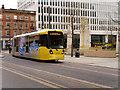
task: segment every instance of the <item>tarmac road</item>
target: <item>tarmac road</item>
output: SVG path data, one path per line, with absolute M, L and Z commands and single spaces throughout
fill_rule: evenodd
M 3 88 L 72 88 L 81 88 L 79 89 L 86 88 L 118 88 L 118 69 L 114 68 L 103 67 L 93 66 L 85 64 L 77 63 L 71 63 L 63 61 L 55 62 L 47 62 L 30 60 L 13 57 L 11 55 L 4 53 L 3 52 L 4 58 L 2 58 L 2 84 Z M 67 60 L 67 59 L 68 58 L 64 59 Z

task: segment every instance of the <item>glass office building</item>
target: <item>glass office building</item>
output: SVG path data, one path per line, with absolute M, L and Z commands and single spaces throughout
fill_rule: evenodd
M 43 5 L 43 12 L 44 28 L 48 29 L 49 27 L 49 8 L 47 7 L 50 7 L 50 14 L 51 20 L 50 25 L 52 29 L 62 29 L 66 35 L 67 33 L 68 25 L 72 26 L 71 25 L 71 18 L 74 17 L 74 23 L 73 21 L 74 29 L 74 34 L 78 36 L 74 39 L 78 41 L 81 28 L 81 19 L 83 18 L 87 18 L 89 23 L 90 39 L 91 46 L 94 46 L 93 42 L 94 43 L 105 43 L 116 42 L 116 38 L 118 26 L 118 23 L 117 23 L 112 20 L 118 20 L 118 0 L 77 0 L 79 1 L 73 0 L 18 0 L 18 9 L 23 10 L 35 10 L 36 12 L 36 18 L 37 18 L 36 22 L 37 30 L 41 30 L 42 28 L 42 3 Z M 112 39 L 111 40 L 111 35 L 114 38 Z

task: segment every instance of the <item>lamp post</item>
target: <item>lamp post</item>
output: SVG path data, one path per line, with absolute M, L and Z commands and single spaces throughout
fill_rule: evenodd
M 42 29 L 44 29 L 44 25 L 43 16 L 43 1 L 42 3 Z
M 74 24 L 73 26 L 74 21 L 74 17 L 71 18 L 72 28 L 72 37 L 71 50 L 71 57 L 73 57 L 73 41 L 74 29 Z
M 10 21 L 10 16 L 9 19 L 9 39 L 11 42 L 11 35 L 10 32 L 11 34 L 10 28 L 10 24 L 11 26 Z
M 51 21 L 50 13 L 51 13 L 50 9 L 50 5 L 48 8 L 49 18 L 49 29 L 51 29 L 50 23 Z
M 1 54 L 2 46 L 2 41 L 1 43 L 2 39 L 2 29 L 3 23 L 2 25 L 2 20 L 0 20 L 0 52 Z M 2 8 L 0 8 L 0 12 L 2 15 Z

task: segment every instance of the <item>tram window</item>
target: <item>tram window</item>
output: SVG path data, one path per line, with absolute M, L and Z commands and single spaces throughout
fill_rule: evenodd
M 39 37 L 39 35 L 35 35 L 37 36 L 34 36 L 35 43 L 36 43 L 40 44 Z
M 41 46 L 47 46 L 47 35 L 40 35 L 40 42 Z
M 16 52 L 20 51 L 19 50 L 19 38 L 17 38 L 16 41 Z
M 62 33 L 49 33 L 49 46 L 50 48 L 54 48 L 55 50 L 55 48 L 59 49 L 62 48 L 60 49 L 65 48 L 63 46 L 65 45 L 63 44 L 64 38 Z M 55 34 L 56 34 L 56 35 L 55 36 Z M 58 34 L 58 35 L 57 36 L 57 34 Z
M 28 41 L 28 36 L 24 37 L 26 38 L 26 51 L 28 54 L 29 50 Z
M 16 47 L 16 39 L 14 39 L 14 47 Z
M 35 46 L 39 46 L 40 42 L 39 39 L 39 35 L 34 35 L 36 36 L 30 36 L 29 41 L 29 46 L 33 46 L 34 43 Z
M 31 36 L 29 38 L 29 46 L 31 46 L 33 42 L 34 38 L 35 37 Z

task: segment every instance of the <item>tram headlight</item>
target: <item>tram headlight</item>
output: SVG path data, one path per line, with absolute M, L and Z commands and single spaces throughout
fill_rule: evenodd
M 48 51 L 51 53 L 49 54 L 53 54 L 53 51 L 52 50 Z
M 62 53 L 63 55 L 65 51 L 63 49 Z

